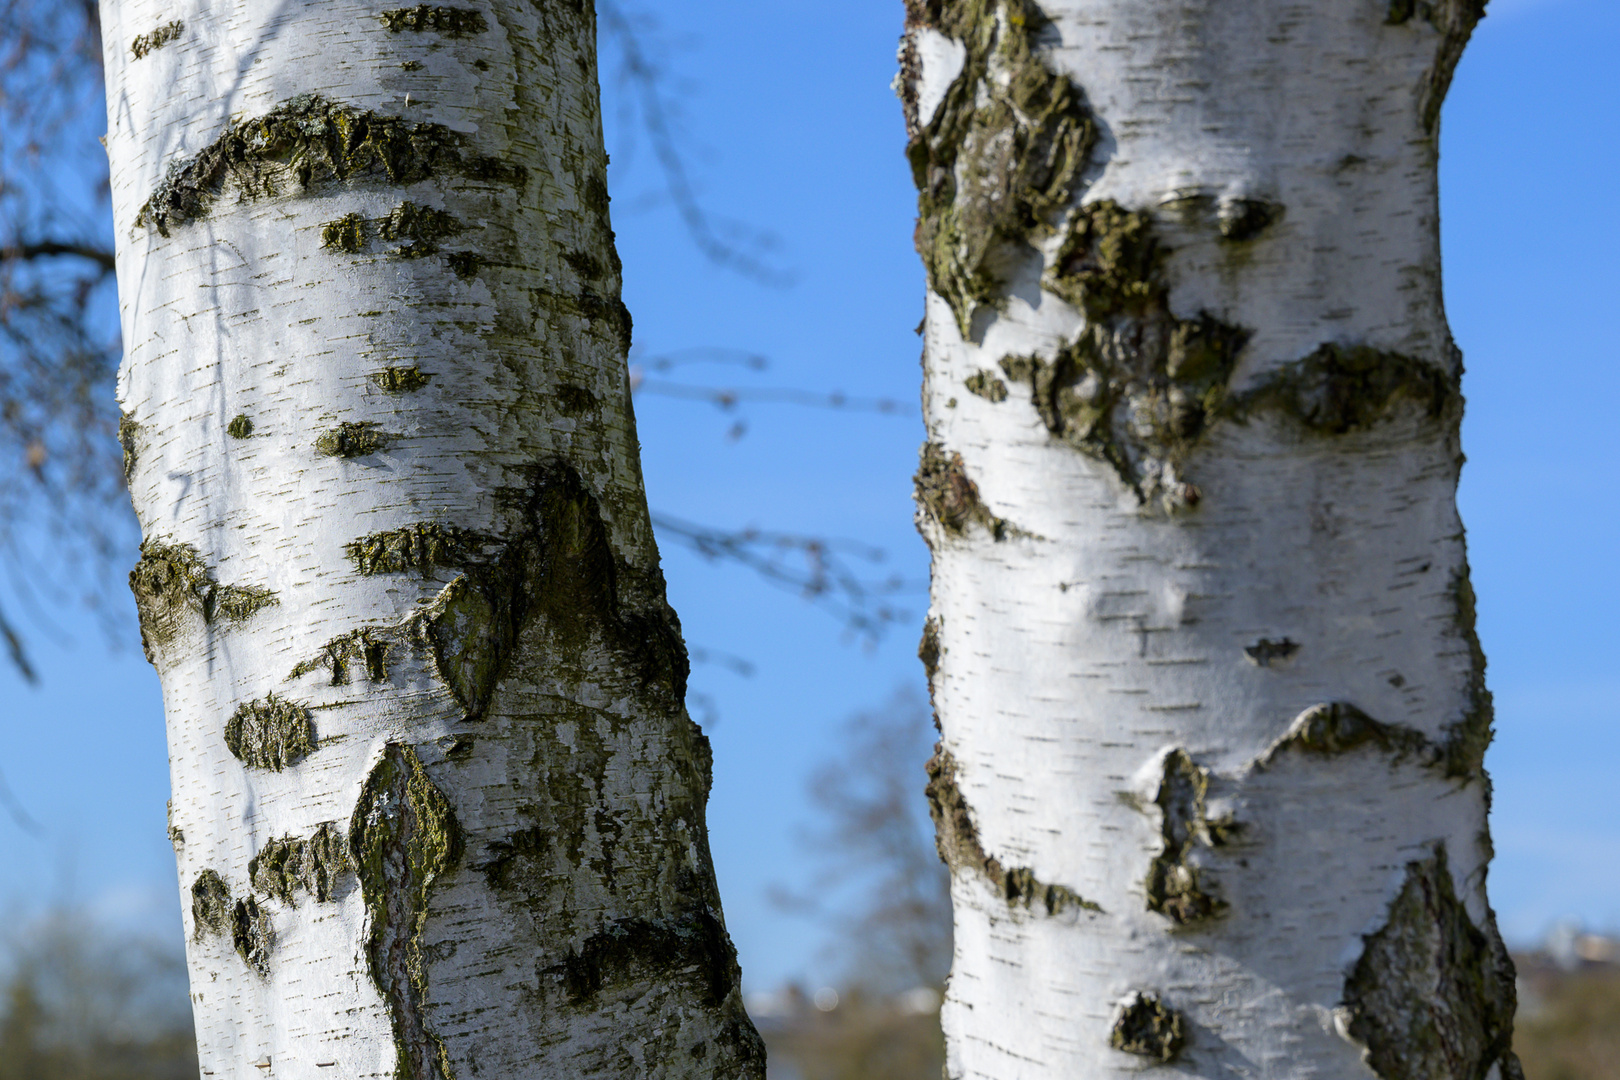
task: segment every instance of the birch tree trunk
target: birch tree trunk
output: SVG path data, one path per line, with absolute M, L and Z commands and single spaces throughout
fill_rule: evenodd
M 705 838 L 709 746 L 684 710 L 686 651 L 665 594 L 643 492 L 625 362 L 630 333 L 609 220 L 590 2 L 496 0 L 391 9 L 358 0 L 232 4 L 107 0 L 103 13 L 125 362 L 119 383 L 128 478 L 146 540 L 132 576 L 147 654 L 162 675 L 172 760 L 171 834 L 179 863 L 202 1075 L 217 1077 L 762 1077 L 764 1052 L 744 1013 Z
M 918 477 L 919 524 L 933 551 L 933 601 L 922 647 L 942 733 L 929 784 L 941 852 L 953 870 L 956 952 L 944 1013 L 950 1078 L 1123 1077 L 1156 1066 L 1191 1076 L 1509 1080 L 1521 1074 L 1510 1048 L 1514 976 L 1486 899 L 1488 779 L 1481 763 L 1492 725 L 1455 493 L 1459 470 L 1460 356 L 1446 328 L 1440 285 L 1436 176 L 1438 109 L 1484 0 L 1354 0 L 1233 4 L 1205 0 L 909 0 L 900 80 L 920 201 L 917 243 L 928 272 L 924 395 L 928 436 Z

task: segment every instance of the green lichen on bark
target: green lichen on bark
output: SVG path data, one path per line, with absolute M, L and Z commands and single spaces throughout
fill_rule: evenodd
M 434 886 L 455 867 L 461 852 L 460 830 L 449 802 L 426 773 L 414 749 L 390 742 L 367 778 L 349 824 L 350 857 L 358 877 L 367 913 L 366 954 L 370 975 L 389 1010 L 398 1054 L 396 1076 L 401 1080 L 452 1080 L 445 1046 L 426 1024 L 427 964 L 422 942 Z
M 352 212 L 339 219 L 322 224 L 322 247 L 351 254 L 359 253 L 365 247 L 367 230 L 367 221 L 362 215 Z
M 1428 858 L 1407 863 L 1402 889 L 1391 904 L 1383 927 L 1363 938 L 1363 951 L 1345 982 L 1343 1003 L 1349 1014 L 1348 1034 L 1364 1047 L 1363 1061 L 1380 1077 L 1389 1080 L 1422 1077 L 1426 1080 L 1484 1080 L 1497 1065 L 1504 1079 L 1523 1080 L 1511 1046 L 1516 997 L 1514 965 L 1489 914 L 1483 929 L 1475 925 L 1456 892 L 1443 843 Z
M 343 422 L 324 432 L 316 438 L 315 449 L 320 455 L 349 459 L 371 455 L 379 452 L 388 446 L 392 438 L 388 433 L 380 431 L 375 422 Z
M 131 44 L 130 50 L 134 59 L 142 59 L 152 52 L 179 38 L 185 28 L 180 20 L 173 20 L 147 33 L 135 37 Z
M 1304 358 L 1278 368 L 1256 386 L 1230 398 L 1225 413 L 1242 421 L 1263 410 L 1283 413 L 1316 435 L 1337 436 L 1368 430 L 1391 415 L 1401 405 L 1413 407 L 1432 421 L 1455 424 L 1460 418 L 1462 400 L 1457 379 L 1432 364 L 1408 356 L 1363 345 L 1323 344 Z
M 431 380 L 431 376 L 420 371 L 416 365 L 409 366 L 390 366 L 372 373 L 371 378 L 374 384 L 387 393 L 412 393 L 428 385 Z
M 404 31 L 435 32 L 451 37 L 457 37 L 488 32 L 488 25 L 483 14 L 475 9 L 422 4 L 414 7 L 386 10 L 379 16 L 385 28 L 396 33 Z
M 1097 137 L 1097 126 L 1080 89 L 1067 77 L 1051 70 L 1041 55 L 1041 39 L 1051 24 L 1032 0 L 910 0 L 908 23 L 933 28 L 965 45 L 965 65 L 932 118 L 919 117 L 915 99 L 907 100 L 908 154 L 920 199 L 916 245 L 927 270 L 930 288 L 950 303 L 963 337 L 969 336 L 976 308 L 1001 302 L 1012 266 L 1033 253 L 1032 243 L 1051 234 L 1056 219 L 1077 195 Z M 904 80 L 908 93 L 915 93 L 912 78 Z
M 315 657 L 301 662 L 290 672 L 289 679 L 295 679 L 316 671 L 327 671 L 332 686 L 345 685 L 351 681 L 351 668 L 359 664 L 370 682 L 379 683 L 387 680 L 390 653 L 401 636 L 396 628 L 363 627 L 334 638 L 325 643 Z
M 992 372 L 985 370 L 978 370 L 964 381 L 964 385 L 968 391 L 993 403 L 1000 403 L 1008 397 L 1008 390 L 1006 384 Z
M 129 415 L 121 413 L 118 430 L 118 439 L 122 451 L 123 469 L 127 484 L 132 481 L 139 456 L 139 437 L 143 427 Z
M 418 123 L 345 105 L 313 94 L 295 97 L 262 116 L 238 121 L 192 158 L 174 163 L 165 179 L 138 212 L 135 225 L 168 236 L 171 229 L 206 216 L 229 184 L 246 200 L 300 192 L 319 184 L 361 182 L 405 186 L 445 173 L 477 181 L 521 187 L 528 177 L 524 168 L 469 153 L 468 137 L 439 124 Z
M 1195 847 L 1224 847 L 1237 828 L 1230 821 L 1210 821 L 1205 808 L 1211 773 L 1197 764 L 1185 750 L 1178 748 L 1165 755 L 1160 783 L 1154 801 L 1160 812 L 1161 852 L 1152 860 L 1145 884 L 1148 909 L 1167 917 L 1179 927 L 1191 926 L 1223 914 L 1229 905 L 1214 892 L 1214 885 L 1194 860 Z
M 228 423 L 226 430 L 227 435 L 237 440 L 249 438 L 252 434 L 254 429 L 253 421 L 245 414 L 239 414 Z
M 263 699 L 242 703 L 225 724 L 224 741 L 233 756 L 251 768 L 280 771 L 314 751 L 317 745 L 313 721 L 309 710 L 301 703 L 278 697 L 272 693 Z
M 190 890 L 194 940 L 200 941 L 207 934 L 224 934 L 232 927 L 233 903 L 229 888 L 222 877 L 214 869 L 205 869 L 195 879 Z
M 1101 907 L 1066 886 L 1041 882 L 1029 867 L 1006 868 L 998 858 L 985 852 L 972 819 L 971 812 L 957 782 L 957 766 L 950 751 L 938 746 L 927 766 L 928 783 L 925 789 L 936 831 L 936 845 L 942 860 L 951 870 L 978 874 L 988 881 L 1009 906 L 1042 911 L 1049 915 L 1056 915 L 1071 909 L 1101 913 Z
M 288 837 L 271 839 L 250 861 L 248 867 L 249 879 L 253 888 L 290 906 L 296 902 L 297 893 L 305 892 L 318 902 L 331 901 L 343 876 L 352 870 L 346 840 L 334 822 L 320 824 L 309 838 Z
M 1249 333 L 1206 312 L 1182 319 L 1171 313 L 1164 264 L 1168 251 L 1159 239 L 1150 212 L 1128 210 L 1111 201 L 1098 201 L 1068 214 L 1063 241 L 1043 280 L 1044 287 L 1085 312 L 1085 324 L 1077 338 L 1054 357 L 1010 356 L 999 362 L 1008 379 L 1028 386 L 1037 413 L 1051 435 L 1108 464 L 1143 504 L 1156 498 L 1169 510 L 1195 505 L 1201 495 L 1180 476 L 1186 461 L 1226 402 L 1229 380 Z
M 265 607 L 278 603 L 275 594 L 267 589 L 250 586 L 220 585 L 214 578 L 197 549 L 189 544 L 147 540 L 141 545 L 141 558 L 130 574 L 130 586 L 136 600 L 144 650 L 149 661 L 156 662 L 158 651 L 175 641 L 191 618 L 199 618 L 206 624 L 244 621 Z
M 361 575 L 408 572 L 429 573 L 435 568 L 467 566 L 477 560 L 481 551 L 492 543 L 491 538 L 476 532 L 434 522 L 426 522 L 369 535 L 348 543 L 344 549 Z
M 965 537 L 972 525 L 980 525 L 997 541 L 1019 532 L 1004 520 L 992 514 L 981 500 L 977 486 L 968 476 L 961 454 L 953 452 L 948 454 L 939 444 L 928 442 L 921 447 L 919 468 L 914 478 L 916 502 L 926 519 L 935 522 L 948 536 Z
M 1435 57 L 1421 84 L 1417 106 L 1425 130 L 1432 135 L 1437 129 L 1440 111 L 1462 53 L 1479 21 L 1484 18 L 1487 0 L 1389 0 L 1386 25 L 1405 26 L 1419 19 L 1438 35 Z
M 1114 1049 L 1163 1063 L 1174 1061 L 1186 1044 L 1185 1021 L 1179 1012 L 1169 1007 L 1156 995 L 1136 991 L 1122 1003 L 1110 1034 L 1110 1044 Z

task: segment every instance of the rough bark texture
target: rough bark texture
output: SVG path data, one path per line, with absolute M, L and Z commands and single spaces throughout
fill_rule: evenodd
M 357 2 L 219 5 L 179 13 L 155 0 L 108 0 L 103 10 L 125 361 L 120 381 L 126 468 L 147 543 L 132 578 L 148 654 L 164 680 L 174 791 L 170 823 L 190 915 L 189 962 L 204 1076 L 397 1077 L 403 1080 L 540 1076 L 763 1077 L 763 1049 L 746 1017 L 705 840 L 708 743 L 684 710 L 686 651 L 665 595 L 641 484 L 625 362 L 630 332 L 608 216 L 590 3 L 489 0 L 392 8 Z
M 1513 975 L 1486 901 L 1489 701 L 1456 505 L 1461 364 L 1441 308 L 1435 174 L 1438 107 L 1482 6 L 1475 0 L 1221 3 L 1217 0 L 908 0 L 899 81 L 919 195 L 918 246 L 929 280 L 918 523 L 934 554 L 933 600 L 921 649 L 943 738 L 928 787 L 956 905 L 956 957 L 944 1011 L 950 1078 L 1126 1077 L 1157 1067 L 1192 1076 L 1512 1080 Z M 1028 903 L 1059 894 L 1085 903 Z

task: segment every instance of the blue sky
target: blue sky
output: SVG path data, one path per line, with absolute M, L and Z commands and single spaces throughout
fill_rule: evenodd
M 1443 120 L 1442 197 L 1449 315 L 1468 362 L 1463 502 L 1500 732 L 1488 762 L 1496 781 L 1494 901 L 1510 939 L 1533 940 L 1559 917 L 1620 930 L 1620 817 L 1612 813 L 1612 776 L 1620 759 L 1620 673 L 1612 611 L 1620 600 L 1612 471 L 1620 456 L 1620 429 L 1607 410 L 1620 396 L 1609 303 L 1620 258 L 1620 83 L 1609 72 L 1620 47 L 1620 9 L 1610 0 L 1495 0 L 1460 68 Z M 910 481 L 922 432 L 916 409 L 923 279 L 910 240 L 914 210 L 898 107 L 889 90 L 901 9 L 898 0 L 696 0 L 660 7 L 653 42 L 679 93 L 679 134 L 705 207 L 780 238 L 769 258 L 795 276 L 790 288 L 762 285 L 704 261 L 664 200 L 653 155 L 627 128 L 610 131 L 616 219 L 640 358 L 710 346 L 769 356 L 768 372 L 694 363 L 668 377 L 715 384 L 799 387 L 898 400 L 904 411 L 890 416 L 756 404 L 729 415 L 703 403 L 643 395 L 637 406 L 653 508 L 707 524 L 853 537 L 888 552 L 874 576 L 926 577 L 926 553 L 911 528 Z M 846 640 L 837 621 L 795 597 L 666 543 L 669 588 L 693 647 L 751 660 L 749 678 L 714 663 L 697 666 L 693 687 L 713 699 L 716 782 L 709 815 L 728 920 L 752 989 L 791 977 L 826 978 L 821 930 L 769 902 L 771 885 L 806 886 L 812 873 L 798 836 L 813 819 L 803 791 L 808 772 L 833 752 L 839 722 L 922 680 L 914 652 L 925 596 L 900 596 L 909 613 L 874 648 Z M 46 835 L 36 840 L 0 815 L 0 912 L 73 901 L 108 919 L 178 932 L 177 884 L 162 822 L 168 775 L 157 681 L 131 641 L 113 653 L 90 620 L 65 617 L 63 642 L 35 635 L 40 687 L 0 668 L 0 769 Z

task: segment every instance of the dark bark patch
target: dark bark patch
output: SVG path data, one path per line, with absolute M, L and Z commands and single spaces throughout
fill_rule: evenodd
M 444 1043 L 429 1029 L 423 1010 L 427 991 L 427 970 L 422 943 L 434 884 L 454 867 L 461 850 L 460 830 L 447 799 L 426 774 L 414 750 L 402 744 L 390 743 L 368 776 L 350 822 L 350 856 L 358 876 L 368 915 L 366 950 L 370 974 L 390 1012 L 398 1054 L 397 1076 L 404 1080 L 452 1080 Z
M 376 422 L 343 422 L 317 437 L 314 448 L 320 455 L 350 459 L 376 454 L 388 446 L 392 438 L 388 433 L 379 431 Z
M 1242 198 L 1223 202 L 1217 209 L 1218 229 L 1223 240 L 1235 243 L 1243 243 L 1255 238 L 1282 218 L 1285 209 L 1281 204 L 1262 199 Z
M 1007 385 L 998 376 L 987 370 L 979 370 L 967 378 L 963 383 L 968 391 L 993 403 L 1000 403 L 1008 397 Z
M 1274 410 L 1288 415 L 1314 434 L 1336 436 L 1366 430 L 1389 416 L 1399 403 L 1414 405 L 1430 420 L 1456 422 L 1461 413 L 1461 396 L 1457 380 L 1428 362 L 1362 345 L 1340 345 L 1327 342 L 1302 359 L 1276 369 L 1258 386 L 1230 399 L 1227 412 L 1241 421 L 1257 411 Z
M 176 640 L 191 617 L 199 617 L 207 624 L 244 621 L 265 607 L 278 603 L 275 594 L 267 589 L 250 586 L 221 585 L 216 581 L 196 548 L 188 544 L 149 540 L 142 542 L 141 557 L 128 578 L 135 598 L 147 660 L 156 663 L 158 650 Z
M 1448 726 L 1444 749 L 1444 758 L 1447 775 L 1455 779 L 1469 780 L 1485 778 L 1484 757 L 1494 737 L 1494 703 L 1485 681 L 1486 658 L 1476 630 L 1476 602 L 1468 567 L 1464 563 L 1453 579 L 1450 591 L 1455 608 L 1452 632 L 1463 641 L 1470 658 L 1470 667 L 1467 679 L 1467 703 L 1463 718 Z
M 248 874 L 253 888 L 290 906 L 295 904 L 297 892 L 306 892 L 318 902 L 330 901 L 342 877 L 352 870 L 345 839 L 336 823 L 322 823 L 309 838 L 285 837 L 272 839 L 249 861 Z
M 359 253 L 364 247 L 366 242 L 367 220 L 359 213 L 350 213 L 339 219 L 324 223 L 322 227 L 322 247 L 351 254 Z
M 246 964 L 260 975 L 268 975 L 274 942 L 273 931 L 269 913 L 263 910 L 254 898 L 248 897 L 235 903 L 231 915 L 231 932 L 233 947 Z
M 1122 1004 L 1110 1035 L 1110 1045 L 1115 1049 L 1162 1063 L 1173 1061 L 1186 1044 L 1185 1023 L 1181 1013 L 1167 1006 L 1157 995 L 1135 992 Z
M 936 831 L 936 843 L 941 859 L 951 870 L 978 873 L 990 882 L 1010 907 L 1021 906 L 1028 910 L 1042 909 L 1050 916 L 1071 909 L 1101 912 L 1101 907 L 1065 886 L 1040 882 L 1030 868 L 1005 868 L 1000 860 L 984 851 L 968 806 L 957 783 L 956 764 L 949 751 L 940 746 L 927 764 L 928 782 L 925 789 Z
M 228 423 L 226 430 L 227 435 L 234 439 L 245 439 L 251 437 L 254 427 L 252 420 L 245 414 L 239 414 Z
M 135 37 L 131 44 L 130 50 L 134 59 L 139 60 L 156 50 L 179 38 L 185 29 L 181 21 L 173 20 L 148 33 Z
M 524 512 L 525 526 L 494 558 L 470 563 L 417 619 L 414 632 L 430 650 L 436 669 L 471 718 L 481 718 L 509 661 L 520 631 L 534 619 L 543 623 L 554 671 L 578 671 L 593 644 L 602 644 L 621 659 L 616 673 L 632 680 L 642 692 L 655 691 L 666 707 L 677 708 L 684 699 L 689 666 L 677 619 L 664 599 L 660 580 L 637 605 L 631 602 L 627 585 L 635 573 L 616 558 L 598 500 L 571 467 L 558 462 L 539 471 Z
M 403 31 L 436 32 L 453 38 L 488 32 L 488 25 L 482 13 L 474 9 L 422 4 L 414 7 L 388 10 L 381 13 L 380 19 L 389 31 L 397 33 Z
M 361 575 L 409 572 L 428 574 L 436 568 L 466 566 L 476 561 L 481 551 L 493 542 L 490 538 L 474 531 L 434 522 L 426 522 L 368 535 L 347 544 L 345 550 Z
M 233 903 L 229 888 L 221 876 L 213 869 L 206 869 L 197 876 L 190 889 L 194 939 L 199 941 L 207 934 L 223 934 L 232 927 Z
M 692 987 L 691 997 L 708 1008 L 718 1007 L 741 981 L 735 949 L 718 919 L 708 909 L 693 909 L 664 922 L 632 917 L 614 921 L 591 935 L 567 957 L 540 970 L 541 982 L 560 989 L 569 1005 L 582 1008 L 591 1006 L 605 993 L 635 988 L 666 989 L 682 983 Z
M 1177 926 L 1186 927 L 1223 914 L 1229 905 L 1214 892 L 1214 885 L 1193 859 L 1196 846 L 1216 847 L 1225 845 L 1237 829 L 1230 821 L 1212 821 L 1207 817 L 1206 802 L 1210 779 L 1209 771 L 1198 765 L 1185 750 L 1177 748 L 1165 756 L 1162 776 L 1155 801 L 1160 811 L 1162 850 L 1152 861 L 1145 883 L 1148 909 L 1171 919 Z
M 439 241 L 461 234 L 467 228 L 460 220 L 447 212 L 407 201 L 398 205 L 385 217 L 370 219 L 353 212 L 322 226 L 322 247 L 350 254 L 358 254 L 364 251 L 373 236 L 385 242 L 401 244 L 391 252 L 397 257 L 416 258 L 437 253 Z
M 552 290 L 532 289 L 530 293 L 533 305 L 537 313 L 580 318 L 588 322 L 599 323 L 609 328 L 622 349 L 629 350 L 633 333 L 633 318 L 618 295 L 605 295 L 591 289 L 582 289 L 577 293 Z
M 965 67 L 926 126 L 908 97 L 908 155 L 920 199 L 915 243 L 927 270 L 930 288 L 950 303 L 964 338 L 969 335 L 976 308 L 1001 301 L 1011 261 L 1033 254 L 1031 241 L 1051 234 L 1054 219 L 1075 199 L 1097 140 L 1097 125 L 1080 89 L 1066 76 L 1050 70 L 1042 56 L 1040 39 L 1052 25 L 1032 0 L 965 0 L 951 4 L 909 5 L 910 24 L 932 26 L 966 46 Z
M 300 703 L 277 697 L 272 693 L 264 699 L 244 703 L 237 708 L 225 725 L 224 742 L 232 754 L 250 768 L 280 771 L 314 751 L 317 745 L 313 721 L 308 709 Z
M 137 214 L 136 228 L 153 228 L 166 237 L 171 229 L 207 215 L 229 183 L 247 200 L 303 191 L 313 185 L 362 181 L 400 186 L 413 184 L 439 174 L 455 174 L 474 180 L 522 187 L 527 175 L 522 167 L 467 153 L 467 137 L 442 125 L 413 122 L 335 103 L 319 95 L 299 95 L 261 116 L 234 123 L 194 157 L 172 164 L 167 176 Z
M 1250 661 L 1260 667 L 1270 667 L 1277 663 L 1291 658 L 1299 651 L 1300 645 L 1286 637 L 1278 641 L 1273 641 L 1267 638 L 1261 638 L 1254 645 L 1245 647 L 1243 651 Z
M 938 443 L 926 442 L 921 449 L 919 468 L 914 478 L 916 502 L 928 519 L 934 521 L 951 537 L 965 537 L 971 525 L 980 525 L 997 541 L 1019 532 L 1004 520 L 992 514 L 981 500 L 977 486 L 968 475 L 961 454 L 953 452 L 948 454 Z
M 1043 279 L 1043 287 L 1084 311 L 1087 321 L 1078 338 L 1049 360 L 1034 356 L 1006 357 L 999 364 L 1010 380 L 1029 386 L 1037 413 L 1052 436 L 1109 465 L 1143 503 L 1157 497 L 1170 511 L 1195 506 L 1201 495 L 1178 474 L 1226 400 L 1230 377 L 1250 333 L 1204 312 L 1191 319 L 1177 318 L 1169 308 L 1169 287 L 1163 268 L 1168 251 L 1159 240 L 1149 211 L 1131 211 L 1105 200 L 1078 208 L 1067 216 L 1065 239 Z
M 584 415 L 595 410 L 599 403 L 595 394 L 585 387 L 569 384 L 563 384 L 556 387 L 555 396 L 558 411 L 565 416 L 575 417 Z
M 346 685 L 351 681 L 352 667 L 359 665 L 370 682 L 379 683 L 387 680 L 390 654 L 394 645 L 402 636 L 397 628 L 363 627 L 334 638 L 324 644 L 316 656 L 299 663 L 290 673 L 289 678 L 296 679 L 315 671 L 327 671 L 333 686 Z
M 1350 1013 L 1349 1035 L 1364 1047 L 1363 1061 L 1385 1080 L 1420 1076 L 1430 1080 L 1483 1080 L 1494 1066 L 1501 1065 L 1503 1077 L 1518 1076 L 1518 1064 L 1510 1048 L 1516 999 L 1514 966 L 1491 918 L 1483 930 L 1474 924 L 1456 893 L 1443 843 L 1430 858 L 1407 863 L 1404 885 L 1391 905 L 1384 926 L 1363 938 L 1363 952 L 1345 983 L 1344 1004 Z
M 127 414 L 121 414 L 118 429 L 118 438 L 122 452 L 123 469 L 127 484 L 132 481 L 139 455 L 139 439 L 142 429 L 141 425 Z
M 1333 702 L 1315 705 L 1305 710 L 1294 720 L 1289 729 L 1256 763 L 1262 767 L 1269 764 L 1280 754 L 1291 750 L 1318 756 L 1335 756 L 1370 747 L 1387 755 L 1397 764 L 1410 758 L 1426 768 L 1443 764 L 1446 751 L 1417 730 L 1401 725 L 1386 724 L 1372 718 L 1351 703 Z
M 420 371 L 417 366 L 390 366 L 372 373 L 372 382 L 387 393 L 412 393 L 430 384 L 431 376 Z

